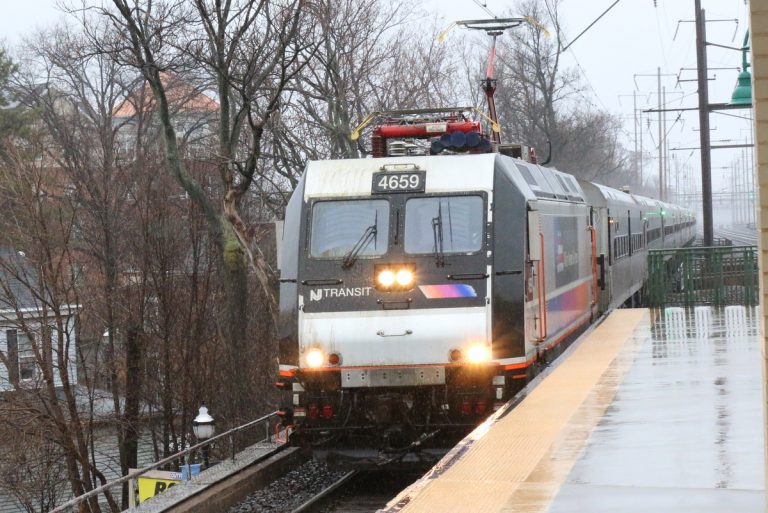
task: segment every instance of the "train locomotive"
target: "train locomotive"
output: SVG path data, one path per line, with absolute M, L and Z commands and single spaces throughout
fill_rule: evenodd
M 281 248 L 279 384 L 286 392 L 286 412 L 297 436 L 373 445 L 381 451 L 399 451 L 435 433 L 464 432 L 505 403 L 595 320 L 610 309 L 640 300 L 647 274 L 646 250 L 688 245 L 695 237 L 695 214 L 680 207 L 578 179 L 567 173 L 538 165 L 532 153 L 520 145 L 487 144 L 478 124 L 458 112 L 451 115 L 389 117 L 373 130 L 375 158 L 310 161 L 286 209 Z M 418 155 L 395 139 L 402 136 L 431 140 L 430 154 Z

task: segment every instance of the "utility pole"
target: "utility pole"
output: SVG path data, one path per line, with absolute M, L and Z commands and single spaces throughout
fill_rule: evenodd
M 680 166 L 677 160 L 677 156 L 673 154 L 672 158 L 674 171 L 675 187 L 675 203 L 679 205 L 680 190 Z
M 748 207 L 749 199 L 749 190 L 747 178 L 748 164 L 747 153 L 746 149 L 742 149 L 742 163 L 740 177 L 741 187 L 740 204 L 742 212 L 742 224 L 749 224 L 749 205 Z
M 636 91 L 633 90 L 633 108 L 634 130 L 634 171 L 635 175 L 634 179 L 635 183 L 642 184 L 637 178 L 642 175 L 639 171 L 639 163 L 641 160 L 641 156 L 638 155 L 638 115 L 636 103 Z
M 701 7 L 701 0 L 695 0 L 696 40 L 697 60 L 698 96 L 700 131 L 700 143 L 701 167 L 704 246 L 712 246 L 713 242 L 712 182 L 711 177 L 711 158 L 709 118 L 709 109 L 707 70 L 706 39 L 706 19 L 705 12 Z
M 748 196 L 749 190 L 747 186 L 746 174 L 747 172 L 747 165 L 746 150 L 742 150 L 743 152 L 742 163 L 743 161 L 742 169 L 742 173 L 740 174 L 740 178 L 741 188 L 740 201 L 742 213 L 742 223 L 747 225 L 749 212 L 748 211 Z
M 642 110 L 639 114 L 639 128 L 640 140 L 639 145 L 640 149 L 639 158 L 640 156 L 639 165 L 639 183 L 642 188 L 644 181 L 644 169 L 643 146 L 643 127 L 642 125 L 643 121 Z
M 736 177 L 738 173 L 738 159 L 736 159 L 731 162 L 731 181 L 731 191 L 732 191 L 730 195 L 732 208 L 731 209 L 731 224 L 735 226 L 738 224 L 738 210 L 739 209 L 735 208 L 736 204 L 737 191 L 736 186 Z
M 662 135 L 661 144 L 663 151 L 663 178 L 662 201 L 669 201 L 669 157 L 667 143 L 667 119 L 666 112 L 662 112 Z M 662 87 L 662 103 L 666 109 L 666 87 Z
M 659 199 L 664 202 L 663 179 L 663 155 L 662 132 L 662 113 L 661 78 L 661 72 L 660 67 L 657 67 L 657 91 L 658 115 L 659 116 L 658 123 L 658 151 L 659 173 Z

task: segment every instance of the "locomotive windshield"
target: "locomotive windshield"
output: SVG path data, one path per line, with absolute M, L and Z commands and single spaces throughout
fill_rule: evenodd
M 405 252 L 412 254 L 438 253 L 442 254 L 457 253 L 471 253 L 481 249 L 483 230 L 483 199 L 479 196 L 449 196 L 443 197 L 410 198 L 406 203 L 405 230 Z
M 345 258 L 355 249 L 355 257 L 384 255 L 387 251 L 389 232 L 389 202 L 385 200 L 351 200 L 349 201 L 324 201 L 315 203 L 312 212 L 310 256 L 317 258 Z

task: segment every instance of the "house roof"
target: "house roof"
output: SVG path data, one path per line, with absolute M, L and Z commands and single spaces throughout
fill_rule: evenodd
M 167 73 L 161 73 L 161 80 L 166 89 L 166 95 L 170 104 L 178 111 L 205 113 L 214 112 L 219 108 L 218 102 L 203 92 L 184 81 Z M 154 108 L 154 99 L 149 84 L 145 81 L 141 87 L 131 93 L 113 112 L 114 117 L 133 117 L 142 104 L 145 111 Z
M 39 308 L 39 302 L 33 294 L 33 290 L 36 286 L 38 279 L 24 253 L 7 247 L 0 247 L 0 310 Z

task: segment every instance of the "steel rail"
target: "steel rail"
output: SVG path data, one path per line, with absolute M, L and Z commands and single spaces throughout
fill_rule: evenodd
M 349 482 L 354 477 L 358 474 L 358 470 L 352 470 L 344 475 L 334 483 L 327 487 L 311 498 L 306 501 L 295 509 L 292 510 L 291 513 L 309 513 L 318 505 L 341 487 Z

